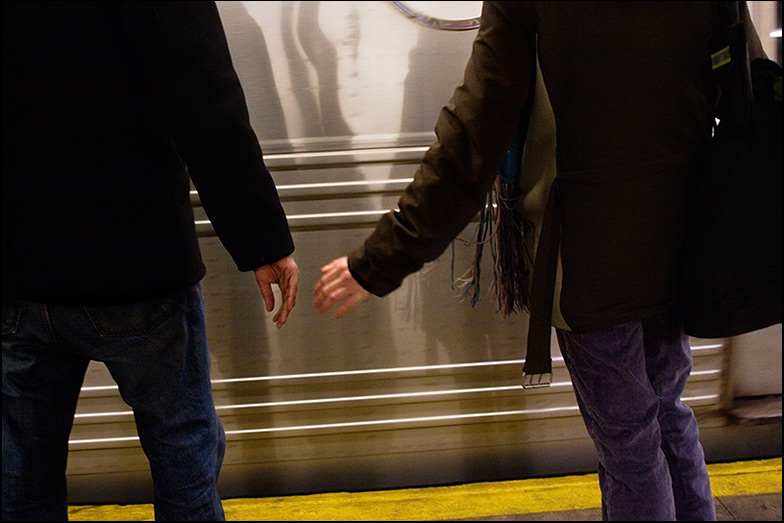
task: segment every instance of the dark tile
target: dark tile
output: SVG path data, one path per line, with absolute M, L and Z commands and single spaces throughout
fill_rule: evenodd
M 462 519 L 453 521 L 602 521 L 601 510 L 597 509 L 571 510 L 551 512 L 519 514 Z
M 782 493 L 775 493 L 773 494 L 761 494 L 750 496 L 729 496 L 717 498 L 717 520 L 720 505 L 725 509 L 730 516 L 728 519 L 718 519 L 722 521 L 782 521 Z
M 715 499 L 717 521 L 782 521 L 782 493 L 742 496 L 725 496 Z M 450 521 L 601 521 L 601 509 L 597 509 L 557 511 L 553 512 L 503 515 L 461 519 Z

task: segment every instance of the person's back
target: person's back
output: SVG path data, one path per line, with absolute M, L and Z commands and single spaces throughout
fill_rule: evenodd
M 133 408 L 141 443 L 151 463 L 157 519 L 224 519 L 216 485 L 225 446 L 222 426 L 215 412 L 209 378 L 210 363 L 200 283 L 206 271 L 199 250 L 190 195 L 191 180 L 215 230 L 241 271 L 253 271 L 269 312 L 275 307 L 271 283 L 280 285 L 282 304 L 272 319 L 281 328 L 294 305 L 298 278 L 292 237 L 273 181 L 263 162 L 261 149 L 249 121 L 243 92 L 233 67 L 218 12 L 213 2 L 3 2 L 3 519 L 66 519 L 65 469 L 69 434 L 85 369 L 92 359 L 106 363 L 124 399 Z
M 626 320 L 667 312 L 677 298 L 677 275 L 684 221 L 695 166 L 709 138 L 713 121 L 709 60 L 713 11 L 709 2 L 634 2 L 541 2 L 537 7 L 538 54 L 556 122 L 559 191 L 564 208 L 561 250 L 562 263 L 568 266 L 560 299 L 561 312 L 568 326 L 579 331 L 602 329 Z
M 281 227 L 282 212 L 272 180 L 262 163 L 258 140 L 249 125 L 243 95 L 233 70 L 217 13 L 204 16 L 206 7 L 175 7 L 168 3 L 24 2 L 18 10 L 12 1 L 4 4 L 3 172 L 24 173 L 8 180 L 9 206 L 2 211 L 14 226 L 6 244 L 14 254 L 16 290 L 27 300 L 68 303 L 120 303 L 152 296 L 197 282 L 205 274 L 196 239 L 189 189 L 189 174 L 219 236 L 244 271 L 290 254 L 292 246 L 287 227 Z M 264 204 L 257 209 L 248 209 L 248 202 Z M 243 241 L 251 234 L 257 239 L 253 242 Z M 234 185 L 223 183 L 228 176 Z
M 398 203 L 398 209 L 384 216 L 360 248 L 324 266 L 314 292 L 314 307 L 323 312 L 336 305 L 335 317 L 342 317 L 371 293 L 381 297 L 396 289 L 404 278 L 438 256 L 483 207 L 526 104 L 532 103 L 538 61 L 553 115 L 555 148 L 552 159 L 556 173 L 544 212 L 531 285 L 529 342 L 524 373 L 536 359 L 532 375 L 550 372 L 549 358 L 540 362 L 535 347 L 549 352 L 550 326 L 554 326 L 587 429 L 597 448 L 605 520 L 716 519 L 695 415 L 679 398 L 691 370 L 691 352 L 678 315 L 678 273 L 692 190 L 701 155 L 710 139 L 716 92 L 710 76 L 710 56 L 716 13 L 716 2 L 484 2 L 480 27 L 464 77 L 436 123 L 436 139 Z
M 709 50 L 713 13 L 709 2 L 621 2 L 599 3 L 579 2 L 525 2 L 503 8 L 503 20 L 492 11 L 483 11 L 483 22 L 497 29 L 478 39 L 507 52 L 492 56 L 476 45 L 463 85 L 459 86 L 437 125 L 436 135 L 445 137 L 436 160 L 450 163 L 437 169 L 450 170 L 463 188 L 449 195 L 451 205 L 445 216 L 442 206 L 418 206 L 416 215 L 406 218 L 416 230 L 420 221 L 442 219 L 448 226 L 421 234 L 400 234 L 400 249 L 425 254 L 401 259 L 372 259 L 358 254 L 351 259 L 354 274 L 374 292 L 385 294 L 394 289 L 402 278 L 444 251 L 461 226 L 475 216 L 492 184 L 524 99 L 531 95 L 537 53 L 556 123 L 557 163 L 562 198 L 575 200 L 563 217 L 561 256 L 570 269 L 566 274 L 561 304 L 567 324 L 582 330 L 605 327 L 632 317 L 666 310 L 676 297 L 674 273 L 682 236 L 681 226 L 690 174 L 710 135 L 712 122 Z M 381 253 L 390 242 L 372 236 L 367 240 Z M 424 160 L 423 170 L 435 169 L 432 151 Z M 444 200 L 444 187 L 427 186 Z M 671 177 L 673 184 L 654 177 L 656 173 Z M 404 194 L 402 204 L 414 201 Z M 650 227 L 652 220 L 662 225 Z

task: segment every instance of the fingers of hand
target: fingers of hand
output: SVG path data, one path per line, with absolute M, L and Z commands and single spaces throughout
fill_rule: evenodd
M 284 283 L 285 283 L 281 288 L 284 298 L 284 302 L 287 303 L 289 311 L 295 306 L 298 291 L 299 277 L 299 272 L 295 270 Z
M 337 260 L 321 268 L 322 275 L 314 289 L 314 294 L 317 294 L 321 292 L 323 287 L 333 282 L 340 277 L 343 273 L 350 275 L 347 270 L 343 271 L 341 268 L 336 266 Z
M 296 272 L 280 282 L 281 300 L 282 302 L 279 309 L 273 317 L 273 323 L 274 321 L 279 329 L 286 323 L 290 313 L 296 304 L 296 300 L 298 284 L 298 273 Z
M 323 313 L 330 309 L 333 305 L 347 296 L 349 291 L 345 286 L 342 286 L 333 281 L 322 286 L 316 295 L 314 301 L 314 307 Z
M 289 308 L 285 306 L 285 301 L 273 317 L 272 321 L 276 324 L 277 328 L 281 328 L 287 321 L 290 310 Z
M 324 273 L 330 271 L 339 270 L 344 267 L 347 267 L 347 256 L 342 256 L 344 257 L 337 258 L 333 260 L 329 263 L 321 267 L 321 272 Z
M 363 301 L 368 296 L 361 294 L 353 294 L 348 296 L 344 302 L 337 308 L 333 314 L 333 317 L 337 319 L 344 317 L 347 314 L 358 304 Z
M 275 299 L 274 294 L 271 287 L 268 283 L 259 282 L 259 288 L 261 292 L 265 305 L 266 311 L 270 312 L 274 309 L 275 303 Z
M 286 322 L 290 314 L 296 303 L 296 294 L 294 293 L 283 291 L 284 295 L 280 308 L 273 317 L 273 322 L 276 323 L 278 328 L 282 327 Z

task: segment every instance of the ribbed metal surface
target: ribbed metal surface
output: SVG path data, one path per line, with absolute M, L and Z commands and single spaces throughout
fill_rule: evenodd
M 393 208 L 430 142 L 437 113 L 461 78 L 475 31 L 443 31 L 413 22 L 386 2 L 218 2 L 257 133 L 292 227 L 302 277 L 297 306 L 285 328 L 277 330 L 265 309 L 251 273 L 239 273 L 215 235 L 194 191 L 192 198 L 207 274 L 203 282 L 216 404 L 227 431 L 228 447 L 221 479 L 222 496 L 264 496 L 377 488 L 398 488 L 595 470 L 595 457 L 578 412 L 568 377 L 556 345 L 552 387 L 523 391 L 520 385 L 527 327 L 526 314 L 502 319 L 489 298 L 491 268 L 484 268 L 483 299 L 475 309 L 457 299 L 450 283 L 469 267 L 474 248 L 460 242 L 386 298 L 372 298 L 340 321 L 311 309 L 310 298 L 321 265 L 360 246 L 381 214 Z M 150 501 L 149 467 L 138 443 L 132 415 L 103 365 L 89 366 L 71 438 L 68 471 L 72 503 Z M 724 340 L 694 340 L 694 369 L 684 399 L 698 410 L 703 427 L 720 428 L 726 423 L 718 413 L 726 393 L 727 345 Z M 778 389 L 780 394 L 780 340 L 778 336 Z M 472 224 L 459 237 L 471 239 Z

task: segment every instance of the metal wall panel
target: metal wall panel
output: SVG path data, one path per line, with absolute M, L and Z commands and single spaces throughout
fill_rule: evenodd
M 278 331 L 265 309 L 251 273 L 239 273 L 213 232 L 194 191 L 192 196 L 207 274 L 203 282 L 216 404 L 227 431 L 228 447 L 220 484 L 223 497 L 280 495 L 329 491 L 395 488 L 595 471 L 595 454 L 578 413 L 569 379 L 553 337 L 554 371 L 552 387 L 524 392 L 520 385 L 527 327 L 525 313 L 505 319 L 496 313 L 489 295 L 491 269 L 485 260 L 482 301 L 474 308 L 458 299 L 450 284 L 470 265 L 474 248 L 457 241 L 441 258 L 405 280 L 402 287 L 383 299 L 373 297 L 341 321 L 311 309 L 311 292 L 323 264 L 359 246 L 381 214 L 392 209 L 431 140 L 437 113 L 460 81 L 476 30 L 441 30 L 409 16 L 390 2 L 218 2 L 235 62 L 248 99 L 251 117 L 292 227 L 302 277 L 298 302 L 288 324 Z M 69 487 L 73 503 L 150 502 L 149 468 L 138 443 L 132 416 L 103 365 L 90 365 L 70 442 Z M 686 391 L 686 401 L 698 410 L 704 428 L 720 428 L 726 424 L 717 413 L 722 401 L 726 340 L 694 340 L 695 369 Z M 481 2 L 455 2 L 467 13 Z M 473 223 L 459 237 L 470 240 Z

